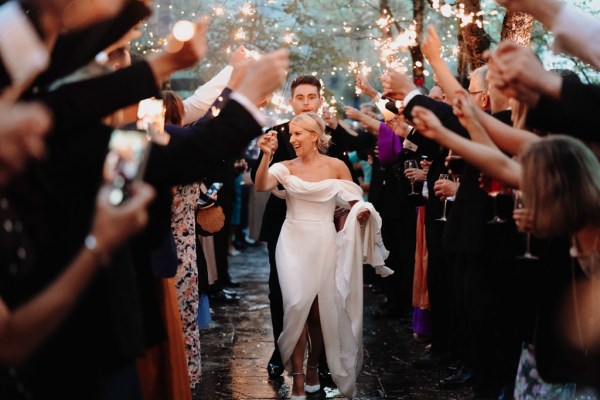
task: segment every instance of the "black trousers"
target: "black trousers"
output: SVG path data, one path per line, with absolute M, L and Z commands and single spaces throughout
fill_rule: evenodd
M 269 275 L 269 296 L 271 316 L 275 349 L 270 361 L 270 362 L 278 365 L 282 365 L 281 356 L 277 345 L 277 341 L 283 329 L 283 305 L 281 289 L 279 283 L 275 256 L 276 242 L 268 242 L 267 246 L 269 257 L 270 272 Z
M 438 353 L 447 353 L 450 349 L 450 321 L 453 308 L 452 305 L 452 286 L 451 282 L 452 273 L 445 253 L 442 248 L 442 238 L 444 222 L 438 221 L 432 221 L 426 225 L 426 237 L 428 253 L 428 268 L 427 275 L 429 299 L 431 308 L 432 344 L 431 350 Z

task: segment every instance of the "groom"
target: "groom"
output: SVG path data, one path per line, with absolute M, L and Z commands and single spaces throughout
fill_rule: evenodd
M 267 367 L 269 377 L 276 378 L 282 374 L 284 369 L 279 350 L 276 344 L 283 328 L 283 306 L 275 259 L 275 251 L 277 242 L 286 214 L 286 205 L 285 200 L 280 199 L 272 194 L 267 203 L 263 217 L 260 240 L 265 241 L 268 249 L 270 269 L 269 282 L 269 296 L 275 348 Z M 354 171 L 347 155 L 348 149 L 373 147 L 372 138 L 368 135 L 351 136 L 338 122 L 336 116 L 325 113 L 324 118 L 328 125 L 326 131 L 332 138 L 332 144 L 327 153 L 330 156 L 338 158 L 345 162 L 350 171 Z M 291 85 L 291 97 L 289 101 L 295 116 L 309 112 L 317 112 L 324 102 L 320 94 L 321 90 L 321 83 L 316 77 L 309 75 L 303 75 L 295 78 Z M 277 147 L 273 153 L 273 157 L 270 164 L 296 158 L 295 150 L 290 143 L 289 121 L 269 129 L 277 132 Z M 321 384 L 326 385 L 331 382 L 325 362 L 321 362 L 320 369 Z M 255 167 L 250 171 L 253 182 L 256 174 Z M 263 155 L 261 151 L 255 165 L 259 165 Z M 358 180 L 353 176 L 354 182 Z

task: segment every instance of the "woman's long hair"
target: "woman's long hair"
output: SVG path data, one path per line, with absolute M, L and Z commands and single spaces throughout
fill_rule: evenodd
M 579 140 L 569 136 L 559 135 L 552 135 L 533 144 L 519 157 L 522 167 L 522 178 L 521 187 L 525 196 L 526 206 L 533 211 L 533 219 L 532 234 L 541 237 L 552 237 L 567 234 L 574 234 L 587 225 L 600 225 L 600 163 L 592 151 Z

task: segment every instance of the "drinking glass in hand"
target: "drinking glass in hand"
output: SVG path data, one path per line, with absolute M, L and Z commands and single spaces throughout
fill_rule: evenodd
M 447 221 L 447 217 L 446 213 L 447 209 L 447 200 L 448 202 L 447 196 L 444 200 L 443 209 L 443 214 L 441 218 L 435 219 L 438 221 Z M 450 175 L 448 174 L 440 174 L 438 180 L 450 180 Z
M 404 169 L 405 171 L 412 168 L 414 169 L 418 169 L 418 164 L 416 160 L 412 159 L 404 161 Z M 414 189 L 414 179 L 410 179 L 411 188 L 411 192 L 407 195 L 412 196 L 418 195 L 418 194 Z
M 506 222 L 498 215 L 498 211 L 497 196 L 504 190 L 502 183 L 488 176 L 481 174 L 481 184 L 483 188 L 492 198 L 492 202 L 494 214 L 493 218 L 486 223 L 490 224 L 498 224 Z
M 517 259 L 527 259 L 534 260 L 539 258 L 533 255 L 530 250 L 531 234 L 529 231 L 526 231 L 526 246 L 525 251 L 523 255 L 517 257 Z M 521 209 L 525 208 L 525 206 L 523 198 L 523 194 L 521 190 L 515 190 L 514 209 Z

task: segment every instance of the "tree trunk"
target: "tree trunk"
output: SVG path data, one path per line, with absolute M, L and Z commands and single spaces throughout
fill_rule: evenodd
M 469 57 L 468 50 L 465 43 L 463 35 L 460 29 L 458 30 L 457 45 L 458 50 L 457 59 L 457 73 L 459 82 L 464 85 L 466 81 L 467 82 L 469 74 Z
M 413 18 L 416 23 L 415 32 L 416 30 L 416 45 L 410 48 L 410 52 L 413 64 L 413 77 L 414 83 L 418 86 L 424 86 L 424 58 L 420 49 L 420 45 L 422 40 L 423 32 L 424 6 L 424 0 L 413 0 Z
M 501 35 L 501 40 L 511 40 L 523 46 L 529 46 L 533 24 L 533 18 L 531 15 L 524 13 L 508 12 L 507 10 L 503 23 Z
M 468 54 L 471 71 L 486 63 L 482 60 L 482 53 L 490 47 L 491 41 L 484 29 L 475 23 L 472 23 L 460 28 Z M 481 11 L 480 0 L 461 0 L 460 3 L 464 4 L 464 10 L 466 15 L 472 13 L 475 15 Z

